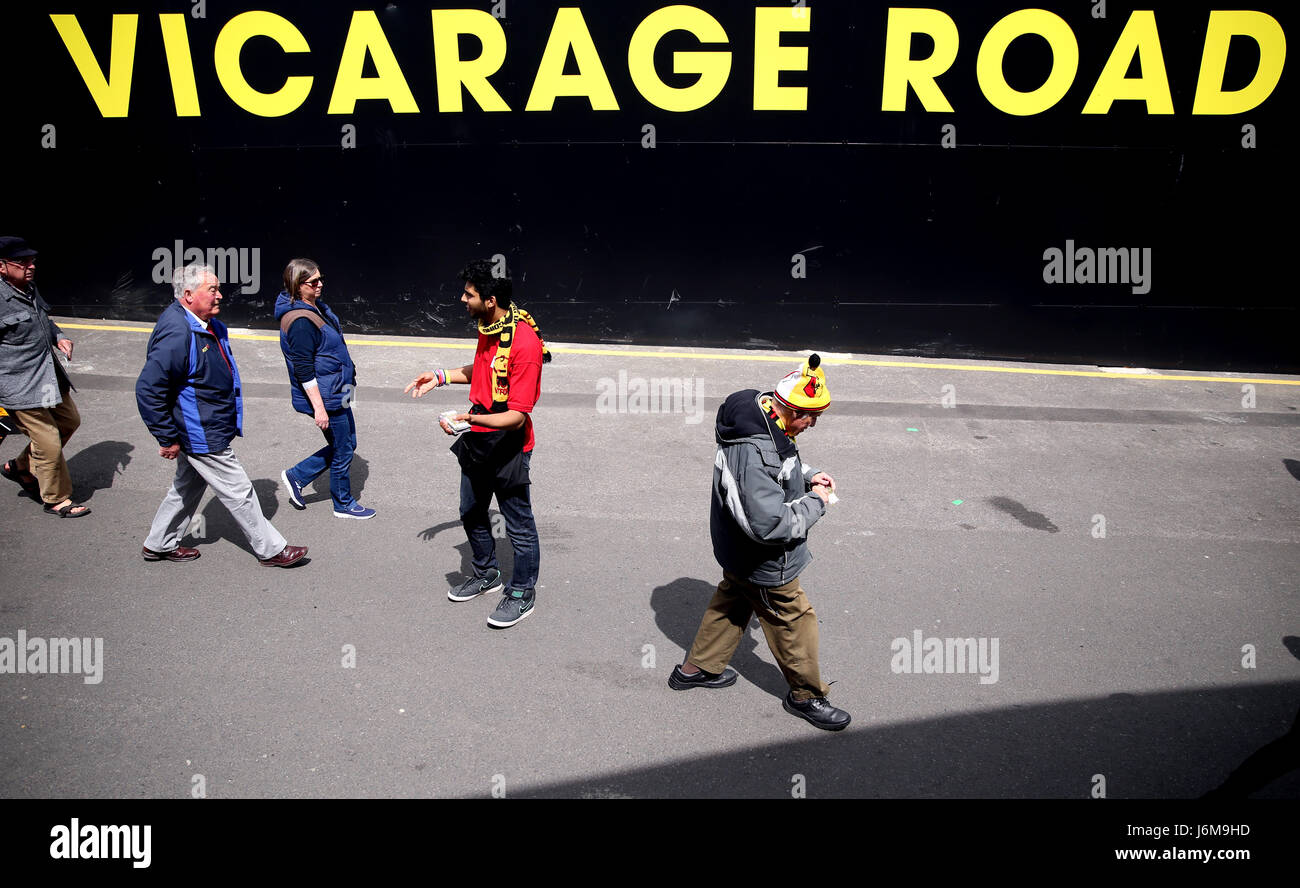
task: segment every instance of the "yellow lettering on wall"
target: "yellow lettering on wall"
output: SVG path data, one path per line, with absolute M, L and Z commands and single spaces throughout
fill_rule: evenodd
M 619 106 L 580 8 L 560 8 L 557 13 L 525 110 L 530 111 L 548 111 L 553 110 L 555 99 L 560 96 L 587 97 L 594 111 L 618 111 Z M 563 71 L 571 48 L 580 73 L 567 75 Z
M 1244 113 L 1258 106 L 1270 96 L 1280 80 L 1286 56 L 1286 39 L 1282 27 L 1271 15 L 1257 11 L 1211 11 L 1193 109 L 1193 115 L 1228 115 Z M 1259 66 L 1251 82 L 1244 89 L 1226 92 L 1222 89 L 1231 39 L 1237 35 L 1249 37 L 1258 44 L 1260 52 Z
M 680 52 L 673 53 L 673 72 L 680 74 L 700 74 L 699 79 L 689 87 L 675 88 L 663 82 L 654 66 L 655 49 L 662 38 L 671 31 L 686 30 L 703 43 L 729 43 L 728 37 L 721 24 L 710 14 L 696 7 L 676 5 L 656 10 L 643 20 L 631 38 L 628 51 L 629 72 L 638 91 L 650 103 L 664 110 L 675 112 L 694 111 L 710 103 L 721 93 L 730 75 L 733 54 L 728 50 Z
M 1007 15 L 991 28 L 981 46 L 977 60 L 977 78 L 982 92 L 992 105 L 1005 113 L 1017 116 L 1028 116 L 1042 113 L 1057 104 L 1069 91 L 1078 68 L 1079 52 L 1076 38 L 1069 26 L 1059 15 L 1042 9 L 1022 9 Z M 1006 82 L 1003 71 L 1003 60 L 1007 49 L 1014 40 L 1030 33 L 1046 38 L 1052 52 L 1052 69 L 1043 85 L 1029 92 L 1017 91 Z
M 195 117 L 201 114 L 190 46 L 187 33 L 186 15 L 182 13 L 159 14 L 166 59 L 170 76 L 177 117 Z
M 909 84 L 927 112 L 952 112 L 953 108 L 936 83 L 936 79 L 950 68 L 957 56 L 959 45 L 959 33 L 955 22 L 944 12 L 934 9 L 890 8 L 888 17 L 881 111 L 905 111 Z M 935 46 L 933 54 L 924 60 L 910 58 L 912 38 L 915 33 L 925 33 L 933 39 Z
M 1115 100 L 1145 101 L 1148 114 L 1166 115 L 1175 113 L 1154 12 L 1149 10 L 1137 10 L 1132 13 L 1083 110 L 1082 114 L 1107 114 Z M 1125 76 L 1135 55 L 1139 58 L 1141 77 L 1129 79 Z
M 781 34 L 785 32 L 809 32 L 811 27 L 811 9 L 806 7 L 758 7 L 756 11 L 754 81 L 754 111 L 806 111 L 808 107 L 808 87 L 780 87 L 779 76 L 782 71 L 807 71 L 809 66 L 809 48 L 805 46 L 785 47 L 781 45 Z
M 128 116 L 138 18 L 136 14 L 113 14 L 112 29 L 109 60 L 109 74 L 106 78 L 92 51 L 76 16 L 68 14 L 51 14 L 50 18 L 56 28 L 101 114 L 105 119 Z
M 310 92 L 313 80 L 312 76 L 292 76 L 287 78 L 283 86 L 274 93 L 262 93 L 252 88 L 245 79 L 240 63 L 240 54 L 246 42 L 253 37 L 264 36 L 274 40 L 285 53 L 306 53 L 311 51 L 307 41 L 293 23 L 278 14 L 264 11 L 248 11 L 235 16 L 219 31 L 214 50 L 214 61 L 218 79 L 230 99 L 249 113 L 264 117 L 279 117 L 289 114 L 301 106 Z
M 328 109 L 327 114 L 352 114 L 358 100 L 387 100 L 394 113 L 419 113 L 419 109 L 375 12 L 371 10 L 360 10 L 353 13 Z M 369 79 L 363 76 L 367 53 L 373 59 L 377 76 Z
M 462 86 L 467 90 L 480 107 L 487 112 L 507 112 L 511 109 L 488 81 L 488 77 L 496 73 L 505 61 L 507 50 L 505 33 L 499 21 L 486 11 L 473 9 L 431 10 L 439 112 L 461 112 L 463 108 Z M 459 38 L 460 34 L 469 34 L 479 39 L 484 47 L 478 59 L 464 60 L 459 57 Z

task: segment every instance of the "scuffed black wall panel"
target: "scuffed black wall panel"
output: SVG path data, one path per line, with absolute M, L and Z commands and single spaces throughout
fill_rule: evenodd
M 38 283 L 61 313 L 150 320 L 171 296 L 154 272 L 170 265 L 175 246 L 239 250 L 224 316 L 231 323 L 268 327 L 281 268 L 292 256 L 310 255 L 326 269 L 326 297 L 356 331 L 460 336 L 467 329 L 454 274 L 468 257 L 506 256 L 520 296 L 552 339 L 1015 358 L 1112 364 L 1282 370 L 1300 367 L 1290 335 L 1297 317 L 1289 271 L 1295 202 L 1289 70 L 1263 102 L 1243 115 L 1192 115 L 1211 4 L 1155 3 L 1153 7 L 1175 114 L 1148 116 L 1143 103 L 1118 101 L 1107 115 L 1080 114 L 1132 11 L 1113 1 L 1100 20 L 1087 0 L 1049 4 L 1069 25 L 1079 47 L 1079 70 L 1065 98 L 1041 114 L 1018 118 L 991 107 L 977 82 L 976 59 L 988 29 L 1021 5 L 985 2 L 938 5 L 961 34 L 957 61 L 937 82 L 955 111 L 928 114 L 913 94 L 905 112 L 881 111 L 888 4 L 810 1 L 810 32 L 784 36 L 785 45 L 809 47 L 809 70 L 784 73 L 782 85 L 808 87 L 807 111 L 754 111 L 754 4 L 700 0 L 728 33 L 733 66 L 723 93 L 701 110 L 674 114 L 647 103 L 628 74 L 628 39 L 660 2 L 578 2 L 620 109 L 594 112 L 586 98 L 560 98 L 551 112 L 523 111 L 559 4 L 508 0 L 503 21 L 509 55 L 491 82 L 514 111 L 439 111 L 430 10 L 453 4 L 390 4 L 373 8 L 421 113 L 395 114 L 386 101 L 362 101 L 351 115 L 326 114 L 354 8 L 330 3 L 206 4 L 195 19 L 193 2 L 109 2 L 24 7 L 7 32 L 27 35 L 9 61 L 29 95 L 11 107 L 4 150 L 10 169 L 3 232 L 26 235 L 41 250 Z M 312 51 L 286 55 L 267 37 L 247 42 L 240 63 L 253 87 L 272 92 L 290 75 L 315 78 L 302 107 L 275 119 L 250 114 L 227 96 L 214 67 L 216 37 L 237 13 L 269 9 L 294 24 Z M 128 115 L 102 117 L 49 14 L 75 14 L 99 65 L 108 70 L 111 14 L 139 14 Z M 1067 245 L 1150 250 L 1149 285 L 1047 284 L 1044 254 Z M 184 15 L 202 116 L 177 117 L 158 14 Z M 1030 35 L 1013 42 L 1003 65 L 1009 84 L 1027 92 L 1043 81 L 1053 63 L 1045 40 Z M 1232 40 L 1224 88 L 1244 87 L 1262 61 L 1254 40 L 1239 36 Z M 673 52 L 702 49 L 690 35 L 676 30 L 661 43 L 655 63 L 667 82 L 685 86 L 693 78 L 670 74 Z M 1250 3 L 1289 31 L 1291 12 L 1278 4 Z M 356 148 L 342 148 L 344 125 L 356 126 Z M 943 126 L 954 126 L 955 148 L 940 147 Z M 911 53 L 925 56 L 934 42 L 918 36 Z M 656 147 L 643 148 L 644 126 L 655 126 Z M 1255 128 L 1256 148 L 1243 147 L 1245 125 Z M 806 262 L 806 277 L 792 276 L 797 254 Z M 479 45 L 466 37 L 461 53 L 473 57 Z

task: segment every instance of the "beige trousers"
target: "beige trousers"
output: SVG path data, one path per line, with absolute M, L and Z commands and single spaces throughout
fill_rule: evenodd
M 727 665 L 744 635 L 751 617 L 757 615 L 769 645 L 790 687 L 794 700 L 806 700 L 812 697 L 825 697 L 830 693 L 821 678 L 818 659 L 819 637 L 817 617 L 797 579 L 779 587 L 757 587 L 726 572 L 705 613 L 688 657 L 689 662 L 708 672 L 721 673 Z
M 46 504 L 55 505 L 71 498 L 72 484 L 63 450 L 64 445 L 80 425 L 80 416 L 69 392 L 63 392 L 62 403 L 51 408 L 40 408 L 8 411 L 15 423 L 30 439 L 28 446 L 12 461 L 13 469 L 23 473 L 29 472 L 38 479 L 42 499 Z

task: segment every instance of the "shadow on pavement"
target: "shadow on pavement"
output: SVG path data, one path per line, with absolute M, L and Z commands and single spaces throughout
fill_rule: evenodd
M 1264 746 L 1251 755 L 1232 772 L 1224 783 L 1207 793 L 1204 797 L 1216 799 L 1235 799 L 1244 798 L 1266 787 L 1276 780 L 1300 768 L 1300 710 L 1297 710 L 1296 718 L 1288 733 Z M 1300 637 L 1286 635 L 1281 642 L 1293 656 L 1300 660 Z
M 457 520 L 432 526 L 418 532 L 417 536 L 426 542 L 432 542 L 437 535 L 445 531 L 454 531 L 453 535 L 462 541 L 454 547 L 460 553 L 460 563 L 458 571 L 448 571 L 445 576 L 449 588 L 457 585 L 474 574 L 472 551 L 461 522 Z M 513 577 L 513 549 L 507 539 L 496 538 L 496 553 L 499 568 L 502 572 L 503 582 Z M 495 529 L 500 523 L 499 512 L 491 511 L 489 515 Z M 541 542 L 543 555 L 545 555 L 545 538 Z
M 653 766 L 514 790 L 513 797 L 577 797 L 788 798 L 800 774 L 808 798 L 1088 798 L 1101 777 L 1109 798 L 1195 798 L 1223 781 L 1246 751 L 1265 743 L 1290 718 L 1300 697 L 1300 681 L 1105 697 L 972 712 L 900 724 L 855 725 L 836 735 L 809 728 L 799 740 L 752 745 L 729 752 L 682 759 L 676 750 L 663 750 L 667 761 Z M 1269 797 L 1300 798 L 1300 781 L 1270 764 L 1259 769 L 1259 780 L 1237 782 L 1240 791 L 1266 790 Z M 692 706 L 691 694 L 681 694 L 680 706 Z M 1268 761 L 1289 761 L 1269 752 Z M 740 684 L 722 693 L 744 692 Z
M 656 624 L 666 637 L 683 650 L 678 663 L 685 661 L 704 612 L 717 588 L 716 584 L 696 579 L 681 578 L 652 590 L 650 603 L 655 615 Z M 736 670 L 742 678 L 778 699 L 783 699 L 790 690 L 778 667 L 760 659 L 756 653 L 759 644 L 767 645 L 756 619 L 751 620 L 729 665 Z
M 119 441 L 100 441 L 69 456 L 67 460 L 68 468 L 74 484 L 73 500 L 86 503 L 99 490 L 112 488 L 115 475 L 121 474 L 130 462 L 134 445 Z
M 197 542 L 210 543 L 220 539 L 225 539 L 247 553 L 256 557 L 243 532 L 226 507 L 217 498 L 210 498 L 201 512 L 204 525 L 204 536 Z M 267 519 L 272 520 L 278 509 L 277 493 L 282 487 L 277 481 L 267 479 L 254 479 L 252 483 L 263 513 Z M 289 545 L 296 545 L 293 540 L 289 540 Z
M 309 484 L 304 486 L 303 504 L 309 506 L 314 503 L 324 502 L 332 504 L 330 489 L 330 473 L 327 469 Z M 354 499 L 360 502 L 364 488 L 369 476 L 369 463 L 364 458 L 354 455 L 350 470 L 351 491 Z M 283 485 L 280 485 L 281 492 L 284 493 Z M 308 494 L 308 489 L 314 493 Z

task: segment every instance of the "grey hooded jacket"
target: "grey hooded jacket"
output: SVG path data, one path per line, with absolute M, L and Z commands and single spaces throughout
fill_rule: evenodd
M 825 512 L 825 505 L 819 496 L 810 493 L 809 479 L 817 472 L 802 465 L 795 443 L 781 431 L 758 404 L 763 395 L 755 389 L 733 393 L 719 408 L 716 428 L 717 452 L 715 457 L 710 522 L 714 555 L 724 570 L 756 585 L 768 588 L 783 585 L 797 578 L 812 560 L 807 544 L 807 532 Z
M 10 410 L 21 410 L 55 406 L 62 402 L 61 392 L 70 388 L 70 380 L 52 350 L 57 341 L 65 337 L 48 315 L 49 308 L 33 285 L 30 294 L 21 291 L 0 278 L 0 405 Z

